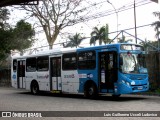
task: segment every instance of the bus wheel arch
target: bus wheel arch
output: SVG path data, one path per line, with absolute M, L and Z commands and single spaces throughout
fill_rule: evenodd
M 87 98 L 92 98 L 90 99 L 96 98 L 98 94 L 98 90 L 96 85 L 94 81 L 90 80 L 86 81 L 86 82 L 84 86 L 84 96 Z
M 39 92 L 39 85 L 37 81 L 36 80 L 32 80 L 30 87 L 31 91 L 32 94 L 37 95 Z

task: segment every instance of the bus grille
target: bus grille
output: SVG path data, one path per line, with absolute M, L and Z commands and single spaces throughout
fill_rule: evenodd
M 129 77 L 131 78 L 129 79 L 134 80 L 143 80 L 147 78 L 147 75 L 133 75 Z
M 142 90 L 147 89 L 147 84 L 144 84 L 140 85 L 132 85 L 132 90 Z

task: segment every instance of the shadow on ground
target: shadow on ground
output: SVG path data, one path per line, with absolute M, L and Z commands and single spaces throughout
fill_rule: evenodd
M 147 99 L 146 97 L 138 95 L 121 95 L 121 96 L 117 98 L 110 96 L 112 95 L 108 95 L 106 96 L 98 96 L 97 98 L 93 99 L 88 99 L 91 100 L 96 100 L 111 101 L 121 102 L 128 101 L 134 101 Z M 53 97 L 65 98 L 80 99 L 87 99 L 89 98 L 85 98 L 83 95 L 67 94 L 55 94 L 48 92 L 41 92 L 37 95 L 36 96 L 40 96 Z M 32 95 L 31 93 L 29 92 L 16 92 L 16 94 L 19 94 Z M 34 96 L 36 95 L 34 95 L 32 96 Z

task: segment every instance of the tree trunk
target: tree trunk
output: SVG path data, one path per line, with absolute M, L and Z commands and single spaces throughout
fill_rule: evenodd
M 51 45 L 49 45 L 49 50 L 53 49 L 53 46 Z

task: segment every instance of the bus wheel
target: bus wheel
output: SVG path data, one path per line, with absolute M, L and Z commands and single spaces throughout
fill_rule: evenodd
M 92 99 L 97 97 L 97 90 L 96 86 L 92 83 L 92 84 L 86 86 L 84 92 L 84 96 L 88 98 L 91 98 Z
M 33 82 L 31 85 L 31 92 L 33 95 L 37 95 L 39 92 L 39 87 L 37 82 Z

